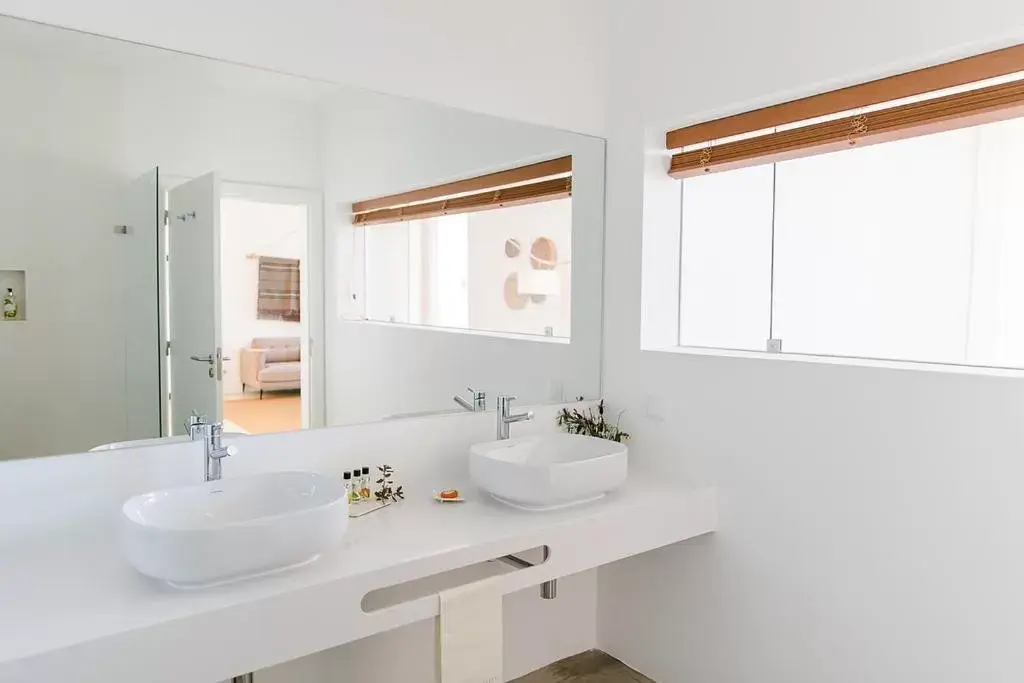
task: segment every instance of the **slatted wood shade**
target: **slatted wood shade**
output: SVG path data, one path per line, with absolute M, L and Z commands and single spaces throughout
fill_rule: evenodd
M 553 200 L 571 196 L 572 184 L 571 172 L 572 168 L 572 156 L 567 156 L 511 169 L 383 197 L 370 199 L 354 203 L 352 221 L 356 226 L 366 226 L 480 211 Z
M 707 147 L 680 151 L 673 155 L 670 170 L 672 176 L 681 178 L 805 156 L 975 125 L 1024 115 L 1024 82 L 1017 81 L 984 87 L 917 102 L 849 115 L 830 121 L 770 133 L 772 128 L 933 92 L 1024 71 L 1024 45 L 1021 45 L 754 111 L 670 131 L 665 139 L 669 150 L 707 142 Z M 716 139 L 753 134 L 749 137 L 715 144 Z

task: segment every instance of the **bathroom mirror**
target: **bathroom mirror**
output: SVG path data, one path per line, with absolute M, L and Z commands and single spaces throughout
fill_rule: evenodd
M 0 281 L 4 315 L 0 319 L 0 460 L 75 452 L 152 440 L 184 439 L 183 421 L 194 411 L 224 422 L 227 431 L 253 434 L 422 416 L 466 409 L 468 386 L 493 398 L 503 392 L 531 405 L 600 395 L 600 321 L 603 236 L 604 144 L 600 139 L 22 21 L 0 17 L 0 183 Z

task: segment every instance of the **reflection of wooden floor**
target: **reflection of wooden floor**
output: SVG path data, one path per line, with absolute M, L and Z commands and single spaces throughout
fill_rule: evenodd
M 560 661 L 518 679 L 512 683 L 654 683 L 652 680 L 640 674 L 603 652 L 593 650 Z
M 274 393 L 266 392 L 263 399 L 246 397 L 235 400 L 225 400 L 223 408 L 224 418 L 237 425 L 250 434 L 257 434 L 301 430 L 301 400 L 299 392 L 282 392 Z

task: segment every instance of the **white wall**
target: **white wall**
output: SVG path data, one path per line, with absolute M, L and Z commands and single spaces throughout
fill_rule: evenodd
M 164 176 L 193 177 L 214 169 L 230 180 L 318 187 L 322 181 L 320 113 L 308 95 L 280 91 L 276 83 L 219 84 L 220 71 L 178 69 L 176 60 L 195 61 L 3 19 L 0 29 L 0 78 L 9 97 L 0 109 L 0 182 L 4 215 L 0 223 L 0 267 L 27 271 L 29 321 L 0 327 L 0 394 L 20 408 L 0 412 L 0 459 L 35 456 L 79 450 L 103 443 L 153 435 L 158 425 L 143 435 L 126 421 L 126 392 L 132 373 L 126 366 L 127 338 L 138 316 L 153 317 L 156 305 L 155 281 L 139 280 L 139 274 L 156 272 L 156 251 L 127 250 L 127 243 L 146 238 L 144 231 L 156 226 L 136 225 L 127 237 L 114 235 L 113 225 L 132 222 L 126 196 L 130 181 L 159 164 Z M 140 268 L 132 258 L 153 258 L 152 269 Z M 152 289 L 151 306 L 137 292 L 142 286 Z M 154 328 L 151 347 L 155 355 L 158 342 Z
M 454 409 L 451 397 L 469 386 L 492 393 L 514 393 L 524 402 L 537 403 L 581 395 L 592 397 L 599 393 L 601 300 L 595 296 L 577 296 L 572 303 L 572 329 L 576 334 L 569 344 L 483 336 L 417 328 L 354 322 L 363 315 L 361 245 L 369 228 L 352 228 L 349 210 L 352 201 L 403 191 L 571 153 L 574 157 L 574 191 L 572 211 L 573 271 L 575 291 L 595 291 L 601 284 L 603 229 L 603 142 L 594 138 L 362 92 L 358 97 L 340 95 L 328 123 L 327 182 L 327 423 L 347 424 L 405 413 Z
M 606 58 L 604 40 L 606 0 L 520 0 L 512 11 L 496 11 L 494 4 L 463 0 L 426 3 L 415 0 L 297 0 L 287 3 L 254 3 L 243 0 L 226 0 L 212 4 L 198 0 L 185 0 L 169 5 L 152 4 L 143 11 L 132 0 L 96 0 L 85 5 L 75 0 L 54 0 L 43 4 L 29 0 L 1 0 L 0 12 L 169 48 L 314 77 L 481 112 L 596 134 L 603 132 Z
M 721 508 L 717 534 L 601 569 L 599 583 L 599 644 L 659 682 L 690 683 L 921 681 L 1013 681 L 1024 677 L 1024 661 L 1013 616 L 1024 606 L 1022 535 L 1024 503 L 1015 486 L 1022 477 L 1024 382 L 1020 379 L 755 359 L 722 358 L 640 351 L 640 230 L 645 220 L 645 164 L 659 167 L 650 180 L 660 179 L 667 160 L 658 145 L 666 128 L 870 77 L 1024 40 L 1024 5 L 999 1 L 869 4 L 850 12 L 848 7 L 795 0 L 771 4 L 685 3 L 651 0 L 623 5 L 616 16 L 609 121 L 604 381 L 607 395 L 635 436 L 630 455 L 693 479 L 717 483 Z
M 221 275 L 222 345 L 230 359 L 225 364 L 223 391 L 225 395 L 240 394 L 242 390 L 239 372 L 241 349 L 250 345 L 253 337 L 301 337 L 302 325 L 298 321 L 262 320 L 257 318 L 259 259 L 249 255 L 299 259 L 301 268 L 307 268 L 307 211 L 304 205 L 249 201 L 236 198 L 224 198 L 221 203 Z
M 121 245 L 111 229 L 118 215 L 116 207 L 132 176 L 117 173 L 107 143 L 116 131 L 117 119 L 102 115 L 103 103 L 116 96 L 116 84 L 73 67 L 63 70 L 44 64 L 34 69 L 35 79 L 26 78 L 27 65 L 12 58 L 0 58 L 0 77 L 10 98 L 0 110 L 0 185 L 4 197 L 0 233 L 0 268 L 26 271 L 26 322 L 0 324 L 0 394 L 9 408 L 0 412 L 0 459 L 26 457 L 80 449 L 125 431 L 125 319 L 119 306 L 123 272 L 118 269 Z

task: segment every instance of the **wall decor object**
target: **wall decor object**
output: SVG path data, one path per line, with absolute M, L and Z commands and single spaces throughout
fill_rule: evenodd
M 519 281 L 518 274 L 514 272 L 505 277 L 503 297 L 506 305 L 510 310 L 523 310 L 527 305 L 528 299 L 520 294 L 519 289 Z
M 553 270 L 545 270 L 525 269 L 517 272 L 518 282 L 518 290 L 521 295 L 532 295 L 543 296 L 560 294 L 561 288 L 560 274 Z
M 298 259 L 258 256 L 258 275 L 257 318 L 261 320 L 280 320 L 292 322 L 300 322 L 300 263 Z
M 540 270 L 554 270 L 558 264 L 558 250 L 554 241 L 546 236 L 535 239 L 531 246 L 530 255 L 531 266 L 535 269 Z
M 522 250 L 519 241 L 515 238 L 508 238 L 505 242 L 504 248 L 506 256 L 509 258 L 515 258 L 519 256 Z

